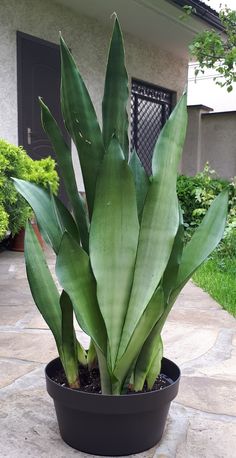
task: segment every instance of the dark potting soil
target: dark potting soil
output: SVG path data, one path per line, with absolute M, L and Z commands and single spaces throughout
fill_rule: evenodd
M 94 368 L 90 370 L 85 366 L 79 366 L 80 388 L 77 390 L 85 392 L 101 394 L 101 389 L 100 376 L 98 368 Z M 126 394 L 134 394 L 160 390 L 172 384 L 173 383 L 172 379 L 161 373 L 157 378 L 153 387 L 152 390 L 148 390 L 146 382 L 142 391 L 136 392 L 132 391 L 132 389 L 128 389 Z M 63 369 L 59 369 L 56 374 L 52 376 L 52 380 L 61 385 L 68 387 L 67 380 Z

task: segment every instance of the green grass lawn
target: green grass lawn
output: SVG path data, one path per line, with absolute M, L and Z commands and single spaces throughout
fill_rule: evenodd
M 226 257 L 222 258 L 217 254 L 214 255 L 202 265 L 194 275 L 193 279 L 195 283 L 208 293 L 231 314 L 236 317 L 236 257 Z

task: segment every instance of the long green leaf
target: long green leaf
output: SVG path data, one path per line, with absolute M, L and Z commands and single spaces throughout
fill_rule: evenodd
M 136 192 L 137 204 L 139 219 L 141 221 L 144 204 L 146 197 L 150 184 L 149 178 L 148 177 L 146 173 L 136 152 L 134 151 L 131 156 L 131 158 L 129 164 L 133 174 L 135 183 Z
M 224 190 L 214 200 L 198 228 L 196 230 L 191 240 L 190 240 L 184 248 L 177 279 L 175 289 L 172 294 L 170 300 L 173 301 L 186 283 L 191 277 L 197 268 L 198 268 L 217 246 L 223 235 L 225 227 L 228 209 L 228 191 Z
M 165 301 L 167 304 L 170 295 L 172 291 L 175 286 L 183 251 L 184 243 L 184 229 L 182 211 L 179 204 L 179 226 L 174 242 L 169 260 L 163 276 L 162 284 L 165 296 Z
M 97 177 L 102 159 L 105 151 L 101 132 L 93 105 L 85 85 L 74 60 L 62 37 L 60 38 L 61 49 L 61 101 L 62 111 L 66 126 L 70 134 L 74 141 L 78 151 L 83 177 L 85 187 L 88 206 L 90 216 L 92 215 Z
M 90 370 L 95 366 L 97 365 L 97 355 L 94 343 L 93 342 L 91 338 L 87 356 L 87 361 L 88 367 Z
M 36 216 L 37 221 L 42 235 L 45 241 L 51 245 L 55 252 L 58 251 L 62 235 L 62 232 L 55 214 L 52 201 L 49 193 L 40 187 L 34 184 L 20 179 L 12 178 L 15 186 L 17 190 L 27 201 L 32 208 Z
M 64 368 L 69 385 L 72 388 L 79 388 L 79 374 L 78 367 L 77 348 L 76 341 L 74 333 L 73 320 L 73 309 L 72 304 L 69 297 L 64 290 L 60 297 L 60 302 L 62 317 L 62 340 Z
M 139 232 L 134 182 L 129 166 L 125 160 L 120 146 L 117 139 L 113 138 L 107 153 L 104 158 L 101 171 L 98 180 L 93 214 L 90 232 L 90 256 L 93 272 L 97 282 L 97 293 L 98 301 L 107 329 L 112 368 L 114 367 L 130 294 L 133 276 Z
M 135 369 L 134 380 L 134 391 L 142 391 L 145 380 L 148 379 L 148 388 L 151 389 L 156 379 L 160 372 L 161 366 L 161 362 L 163 355 L 163 347 L 162 340 L 160 334 L 156 334 L 152 331 L 143 346 L 138 358 Z
M 153 164 L 153 178 L 148 191 L 143 211 L 135 269 L 133 285 L 128 309 L 119 350 L 119 358 L 124 353 L 128 342 L 137 324 L 155 291 L 162 277 L 170 256 L 175 237 L 178 229 L 179 221 L 178 203 L 176 192 L 176 183 L 179 164 L 186 131 L 187 121 L 186 93 L 181 99 L 165 125 L 159 137 L 154 149 Z
M 103 101 L 102 105 L 103 123 L 103 137 L 105 149 L 107 150 L 113 134 L 115 133 L 118 139 L 126 159 L 128 159 L 129 152 L 128 129 L 128 116 L 126 108 L 129 94 L 128 87 L 128 77 L 125 65 L 125 57 L 122 33 L 117 17 L 115 21 L 110 47 L 107 66 Z
M 26 268 L 27 276 L 33 298 L 37 307 L 51 330 L 54 336 L 57 346 L 59 354 L 63 363 L 62 346 L 62 318 L 59 300 L 60 296 L 46 262 L 44 254 L 33 229 L 29 223 L 26 226 L 24 249 L 25 255 Z
M 70 149 L 66 143 L 59 127 L 56 121 L 53 117 L 49 109 L 40 97 L 42 125 L 52 144 L 64 182 L 68 198 L 71 204 L 76 223 L 81 237 L 82 244 L 85 250 L 88 251 L 88 228 L 84 206 L 78 191 L 75 177 Z
M 61 231 L 61 236 L 66 230 L 75 240 L 80 241 L 78 229 L 74 220 L 71 214 L 64 204 L 55 196 L 51 193 L 51 196 L 52 206 L 56 219 Z
M 69 234 L 65 232 L 62 239 L 56 262 L 56 273 L 60 283 L 71 299 L 77 320 L 82 329 L 91 337 L 99 348 L 106 354 L 106 347 L 107 343 L 105 326 L 97 303 L 96 292 L 96 284 L 90 267 L 88 255 L 86 253 L 80 246 Z
M 228 206 L 228 191 L 225 190 L 216 197 L 200 225 L 196 230 L 193 236 L 184 249 L 175 286 L 169 298 L 169 300 L 162 315 L 156 324 L 152 332 L 156 335 L 160 334 L 169 313 L 177 297 L 184 286 L 191 277 L 195 271 L 217 246 L 223 235 L 226 222 Z
M 160 335 L 157 344 L 156 351 L 153 358 L 152 362 L 146 377 L 148 389 L 152 389 L 157 377 L 160 373 L 161 369 L 161 364 L 163 356 L 163 343 Z
M 87 353 L 86 351 L 80 342 L 76 339 L 77 347 L 77 356 L 79 363 L 85 366 L 87 365 Z
M 46 242 L 50 244 L 56 253 L 58 252 L 62 236 L 66 229 L 74 238 L 79 239 L 78 231 L 74 219 L 68 210 L 60 200 L 50 192 L 45 191 L 43 188 L 32 183 L 20 179 L 12 178 L 15 186 L 18 191 L 28 202 L 32 208 L 36 216 L 37 222 L 40 228 L 41 233 Z
M 97 355 L 99 368 L 100 374 L 101 386 L 101 390 L 103 394 L 112 394 L 110 373 L 108 369 L 107 360 L 103 352 L 102 353 L 100 349 L 95 343 L 95 347 Z
M 136 361 L 139 354 L 147 338 L 157 322 L 163 313 L 164 307 L 164 294 L 161 285 L 155 292 L 146 309 L 140 319 L 137 325 L 129 342 L 125 352 L 119 361 L 118 359 L 114 372 L 114 375 L 118 380 L 117 386 L 115 387 L 117 394 L 122 390 L 122 386 L 124 383 L 128 372 L 132 369 L 133 365 Z M 131 376 L 131 372 L 129 375 Z

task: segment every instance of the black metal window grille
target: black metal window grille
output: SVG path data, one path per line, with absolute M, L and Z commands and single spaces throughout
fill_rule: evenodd
M 160 132 L 171 112 L 174 103 L 175 93 L 148 83 L 134 79 L 132 79 L 131 100 L 131 152 L 135 149 L 148 175 L 151 175 L 151 164 L 153 151 L 155 144 Z

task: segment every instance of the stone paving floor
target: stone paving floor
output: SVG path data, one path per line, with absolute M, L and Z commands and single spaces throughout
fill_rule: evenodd
M 179 395 L 172 404 L 165 432 L 162 440 L 155 448 L 136 456 L 146 458 L 234 458 L 236 454 L 236 321 L 205 293 L 190 282 L 185 288 L 168 319 L 163 336 L 165 347 L 165 355 L 180 364 L 182 375 Z M 57 354 L 53 339 L 32 301 L 26 278 L 22 254 L 6 251 L 0 253 L 0 442 L 0 457 L 19 458 L 31 457 L 36 458 L 46 457 L 65 458 L 74 456 L 85 457 L 90 456 L 74 450 L 62 442 L 59 435 L 52 401 L 45 390 L 44 365 Z M 84 343 L 87 338 L 78 330 Z M 49 265 L 54 265 L 52 256 Z

